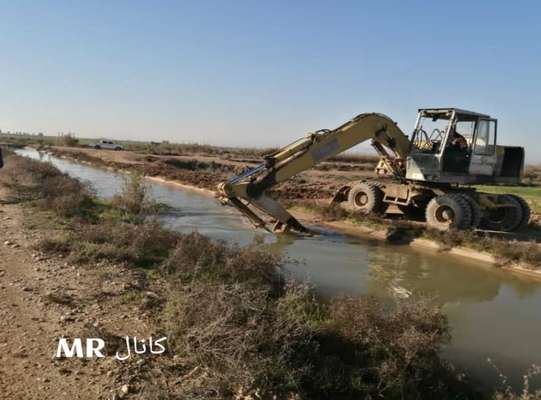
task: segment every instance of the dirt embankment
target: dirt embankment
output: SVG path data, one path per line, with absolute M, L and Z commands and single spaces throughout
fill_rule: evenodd
M 439 358 L 442 346 L 450 340 L 447 321 L 437 305 L 422 299 L 401 299 L 392 309 L 373 297 L 337 298 L 321 304 L 307 286 L 280 275 L 281 257 L 264 249 L 232 247 L 195 233 L 185 235 L 164 229 L 152 217 L 158 208 L 149 196 L 143 179 L 137 175 L 112 202 L 98 201 L 83 184 L 47 164 L 11 155 L 7 168 L 2 171 L 2 186 L 10 188 L 9 197 L 3 191 L 0 226 L 9 237 L 1 248 L 0 298 L 2 359 L 0 380 L 2 399 L 102 398 L 162 399 L 207 398 L 248 400 L 258 398 L 294 399 L 299 398 L 327 399 L 338 393 L 341 398 L 390 398 L 402 393 L 401 398 L 458 398 L 480 393 Z M 106 358 L 92 358 L 86 353 L 77 358 L 54 357 L 60 337 L 106 340 Z M 112 357 L 122 345 L 122 336 L 166 339 L 166 351 L 160 355 L 134 344 L 131 358 L 119 360 Z M 360 377 L 359 371 L 370 371 Z
M 369 237 L 409 245 L 413 247 L 435 251 L 443 251 L 478 261 L 501 266 L 518 273 L 539 279 L 541 275 L 538 265 L 541 258 L 541 248 L 530 243 L 541 234 L 535 226 L 525 233 L 517 235 L 507 235 L 500 240 L 489 235 L 476 238 L 469 235 L 462 237 L 454 237 L 450 240 L 444 236 L 420 232 L 421 223 L 406 223 L 401 217 L 368 221 L 360 221 L 342 212 L 335 215 L 320 211 L 322 204 L 326 204 L 341 186 L 352 180 L 358 180 L 372 176 L 373 163 L 361 163 L 346 159 L 323 163 L 315 169 L 303 172 L 273 189 L 273 193 L 289 206 L 302 222 L 308 224 L 319 224 L 350 235 Z M 197 154 L 173 155 L 156 155 L 142 154 L 129 151 L 112 151 L 83 148 L 53 147 L 47 149 L 54 155 L 116 170 L 138 171 L 150 177 L 204 190 L 206 194 L 211 194 L 219 183 L 244 170 L 257 164 L 257 158 L 239 158 L 226 152 L 218 155 Z
M 154 334 L 148 322 L 148 313 L 145 309 L 137 310 L 125 300 L 133 286 L 139 284 L 140 280 L 136 272 L 117 265 L 98 265 L 92 269 L 78 267 L 68 264 L 62 259 L 47 256 L 34 250 L 36 243 L 42 238 L 52 233 L 47 220 L 37 219 L 20 205 L 2 204 L 0 208 L 0 229 L 3 233 L 0 248 L 0 396 L 4 399 L 109 399 L 123 395 L 125 390 L 129 392 L 136 372 L 149 367 L 146 361 L 121 363 L 111 358 L 90 360 L 75 358 L 55 358 L 59 339 L 63 337 L 76 338 L 99 337 L 120 345 L 123 339 L 111 332 L 125 332 L 142 339 Z M 4 189 L 0 189 L 0 199 L 6 198 Z
M 256 166 L 261 160 L 256 158 L 239 158 L 226 153 L 219 155 L 192 154 L 186 155 L 155 155 L 135 153 L 130 151 L 111 151 L 86 148 L 50 147 L 46 150 L 59 157 L 64 157 L 91 164 L 121 170 L 136 170 L 142 172 L 147 176 L 160 177 L 196 187 L 214 190 L 218 184 L 248 168 Z M 293 201 L 330 199 L 342 185 L 351 180 L 360 179 L 372 176 L 373 165 L 369 163 L 360 165 L 349 161 L 323 163 L 315 169 L 303 172 L 273 189 L 281 199 Z

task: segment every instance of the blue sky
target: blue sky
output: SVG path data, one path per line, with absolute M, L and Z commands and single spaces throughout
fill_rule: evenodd
M 0 129 L 50 133 L 74 131 L 78 136 L 205 143 L 223 145 L 262 146 L 283 145 L 311 130 L 335 127 L 360 112 L 378 111 L 389 115 L 409 134 L 414 123 L 416 108 L 427 106 L 455 106 L 487 113 L 499 119 L 499 136 L 503 143 L 526 146 L 528 162 L 541 162 L 539 108 L 541 101 L 541 3 L 534 1 L 380 1 L 322 1 L 192 1 L 188 2 L 92 1 L 0 1 L 0 48 L 3 56 L 0 65 Z

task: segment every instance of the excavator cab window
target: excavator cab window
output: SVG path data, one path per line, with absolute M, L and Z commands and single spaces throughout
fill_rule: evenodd
M 473 139 L 477 122 L 477 117 L 457 115 L 451 126 L 448 139 L 442 157 L 442 171 L 462 174 L 467 172 L 470 164 L 472 145 L 473 147 Z
M 420 117 L 412 138 L 413 152 L 421 153 L 438 154 L 444 145 L 447 132 L 449 128 L 450 121 L 448 115 L 429 114 L 425 115 L 421 115 Z

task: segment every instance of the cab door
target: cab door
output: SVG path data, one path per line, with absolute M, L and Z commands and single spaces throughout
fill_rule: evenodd
M 490 176 L 494 175 L 497 160 L 496 151 L 497 121 L 493 119 L 480 119 L 477 124 L 476 132 L 474 137 L 469 172 L 472 175 L 483 175 Z

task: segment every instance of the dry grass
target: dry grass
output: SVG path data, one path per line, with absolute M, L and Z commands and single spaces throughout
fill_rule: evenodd
M 256 248 L 241 248 L 214 241 L 196 233 L 188 235 L 171 232 L 149 219 L 126 219 L 124 213 L 141 210 L 125 206 L 129 199 L 112 204 L 100 204 L 93 199 L 93 219 L 63 218 L 66 229 L 58 238 L 42 241 L 42 251 L 60 253 L 77 261 L 92 265 L 97 261 L 121 262 L 132 268 L 143 267 L 160 271 L 160 281 L 167 287 L 164 308 L 155 310 L 154 328 L 168 335 L 174 359 L 165 357 L 153 362 L 163 376 L 174 384 L 144 387 L 146 398 L 230 399 L 234 398 L 319 399 L 386 398 L 391 399 L 448 398 L 471 398 L 472 392 L 439 357 L 440 348 L 450 339 L 446 318 L 437 307 L 424 300 L 411 300 L 389 305 L 369 297 L 335 299 L 329 303 L 321 302 L 308 286 L 285 279 L 281 269 L 281 258 Z M 33 161 L 25 160 L 18 164 L 18 176 L 38 176 Z M 140 185 L 127 186 L 122 196 L 144 199 Z M 38 175 L 57 177 L 62 175 L 47 166 Z M 47 193 L 46 189 L 37 189 L 34 181 L 30 194 Z
M 171 288 L 164 316 L 167 331 L 176 353 L 190 371 L 200 371 L 185 379 L 180 394 L 182 398 L 230 398 L 237 392 L 269 398 L 287 399 L 296 396 L 307 399 L 394 398 L 421 398 L 425 397 L 454 398 L 458 390 L 464 390 L 452 371 L 438 356 L 439 348 L 450 339 L 446 320 L 439 310 L 428 302 L 411 300 L 389 309 L 374 298 L 337 298 L 330 304 L 321 303 L 308 287 L 278 278 L 268 279 L 271 273 L 275 274 L 279 264 L 258 269 L 244 268 L 258 258 L 247 250 L 242 255 L 229 248 L 237 261 L 227 274 L 197 274 L 200 262 L 188 262 L 183 274 L 170 281 Z M 223 260 L 224 249 L 200 242 L 208 270 L 212 268 L 209 259 Z M 217 250 L 217 256 L 208 255 Z
M 539 244 L 533 241 L 527 242 L 522 242 L 515 240 L 501 239 L 493 236 L 489 233 L 485 232 L 464 231 L 454 230 L 447 232 L 443 232 L 435 230 L 426 229 L 419 232 L 421 235 L 438 242 L 448 249 L 460 246 L 490 253 L 498 257 L 501 264 L 516 263 L 521 263 L 536 269 L 541 267 L 541 248 Z
M 135 224 L 107 219 L 101 219 L 98 224 L 73 225 L 69 232 L 42 239 L 37 246 L 40 251 L 51 252 L 65 256 L 72 262 L 82 264 L 95 263 L 101 261 L 108 261 L 118 263 L 126 263 L 135 267 L 154 268 L 167 258 L 171 249 L 175 245 L 177 238 L 175 234 L 161 228 L 156 222 L 140 224 Z
M 79 181 L 70 177 L 66 174 L 62 173 L 51 164 L 28 159 L 8 154 L 5 167 L 0 176 L 0 182 L 9 190 L 11 202 L 32 202 L 43 209 L 51 210 L 62 217 L 73 217 L 88 218 L 91 214 L 91 209 L 94 205 L 91 191 Z
M 60 134 L 56 139 L 56 145 L 59 146 L 64 146 L 73 147 L 79 145 L 79 139 L 77 139 L 73 133 L 67 133 L 65 134 Z
M 122 212 L 125 216 L 139 218 L 144 218 L 157 212 L 160 206 L 152 198 L 150 194 L 150 187 L 141 173 L 136 172 L 132 174 L 124 176 L 123 186 L 119 194 L 115 195 L 112 200 L 112 206 L 116 209 Z

